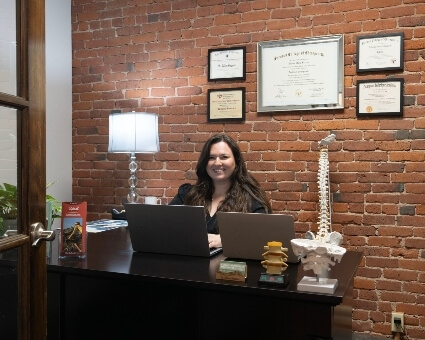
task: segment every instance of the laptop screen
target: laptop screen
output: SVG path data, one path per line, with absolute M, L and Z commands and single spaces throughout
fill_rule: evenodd
M 298 263 L 299 257 L 295 255 L 292 249 L 290 241 L 295 238 L 294 223 L 293 217 L 289 215 L 228 212 L 217 212 L 218 223 L 222 242 L 223 254 L 227 257 L 241 259 L 263 260 L 264 247 L 268 242 L 273 241 L 282 242 L 282 247 L 289 249 L 285 252 L 288 256 L 288 263 Z
M 154 205 L 134 203 L 126 203 L 125 206 L 130 236 L 134 252 L 135 251 L 182 255 L 200 256 L 207 257 L 211 256 L 208 241 L 208 236 L 206 227 L 204 207 L 198 206 L 172 205 Z M 220 248 L 214 252 L 219 252 Z

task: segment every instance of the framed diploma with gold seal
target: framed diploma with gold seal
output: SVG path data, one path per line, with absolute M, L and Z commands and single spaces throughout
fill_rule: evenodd
M 404 62 L 403 54 L 404 32 L 392 33 L 364 36 L 358 36 L 356 40 L 356 52 L 357 56 L 356 71 L 359 72 L 382 71 L 397 70 L 403 70 Z
M 214 49 L 208 49 L 208 81 L 229 80 L 245 80 L 246 76 L 246 47 L 245 46 L 241 47 L 224 48 Z
M 210 89 L 208 91 L 208 122 L 240 122 L 245 120 L 245 90 L 244 86 L 239 88 Z
M 390 78 L 392 79 L 366 80 L 358 80 L 357 83 L 356 116 L 361 117 L 390 116 L 403 116 L 403 96 L 404 78 Z
M 257 68 L 257 108 L 258 112 L 308 110 L 344 109 L 344 39 L 343 35 L 328 36 L 298 39 L 262 42 L 257 44 L 258 61 Z

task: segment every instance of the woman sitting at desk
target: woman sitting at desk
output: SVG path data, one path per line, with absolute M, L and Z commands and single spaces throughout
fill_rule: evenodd
M 205 210 L 209 244 L 210 248 L 221 247 L 221 241 L 216 213 L 217 211 L 230 212 L 265 213 L 271 213 L 271 207 L 265 193 L 261 188 L 257 180 L 248 173 L 242 154 L 236 142 L 230 137 L 225 134 L 218 134 L 211 137 L 204 145 L 199 158 L 196 169 L 197 181 L 194 185 L 187 183 L 181 185 L 176 196 L 172 200 L 169 205 L 179 205 L 204 206 Z

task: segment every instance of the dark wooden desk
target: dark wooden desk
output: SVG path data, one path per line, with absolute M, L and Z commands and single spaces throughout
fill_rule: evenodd
M 290 274 L 290 282 L 286 289 L 271 288 L 258 285 L 259 274 L 264 271 L 259 261 L 247 261 L 248 277 L 246 282 L 221 281 L 214 278 L 220 261 L 224 259 L 222 254 L 211 259 L 182 256 L 172 256 L 160 254 L 133 253 L 127 228 L 113 230 L 88 235 L 87 255 L 86 259 L 59 259 L 54 255 L 48 265 L 49 339 L 140 339 L 149 336 L 161 339 L 172 337 L 191 339 L 229 338 L 240 339 L 257 339 L 265 337 L 287 339 L 351 339 L 353 277 L 361 259 L 361 253 L 347 252 L 341 262 L 332 268 L 329 277 L 338 279 L 338 286 L 334 295 L 330 295 L 297 291 L 296 286 L 304 275 L 314 276 L 312 272 L 305 272 L 301 264 L 289 266 L 285 273 Z

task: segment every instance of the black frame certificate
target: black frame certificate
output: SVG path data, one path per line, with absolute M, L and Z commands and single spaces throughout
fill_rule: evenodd
M 404 103 L 403 96 L 404 78 L 393 78 L 392 79 L 374 80 L 357 80 L 357 87 L 356 114 L 358 117 L 389 116 L 402 116 L 403 112 L 403 105 Z
M 246 47 L 245 46 L 241 47 L 226 48 L 214 49 L 208 49 L 208 81 L 229 80 L 245 80 L 246 76 Z
M 213 89 L 208 89 L 208 122 L 243 121 L 245 120 L 245 87 L 239 88 Z
M 308 110 L 344 109 L 344 35 L 329 36 L 299 39 L 265 42 L 258 43 L 257 97 L 257 108 L 258 112 L 279 111 Z
M 395 33 L 366 36 L 358 36 L 356 46 L 357 59 L 356 68 L 357 72 L 381 71 L 384 70 L 403 70 L 404 62 L 403 54 L 404 32 L 399 33 Z

